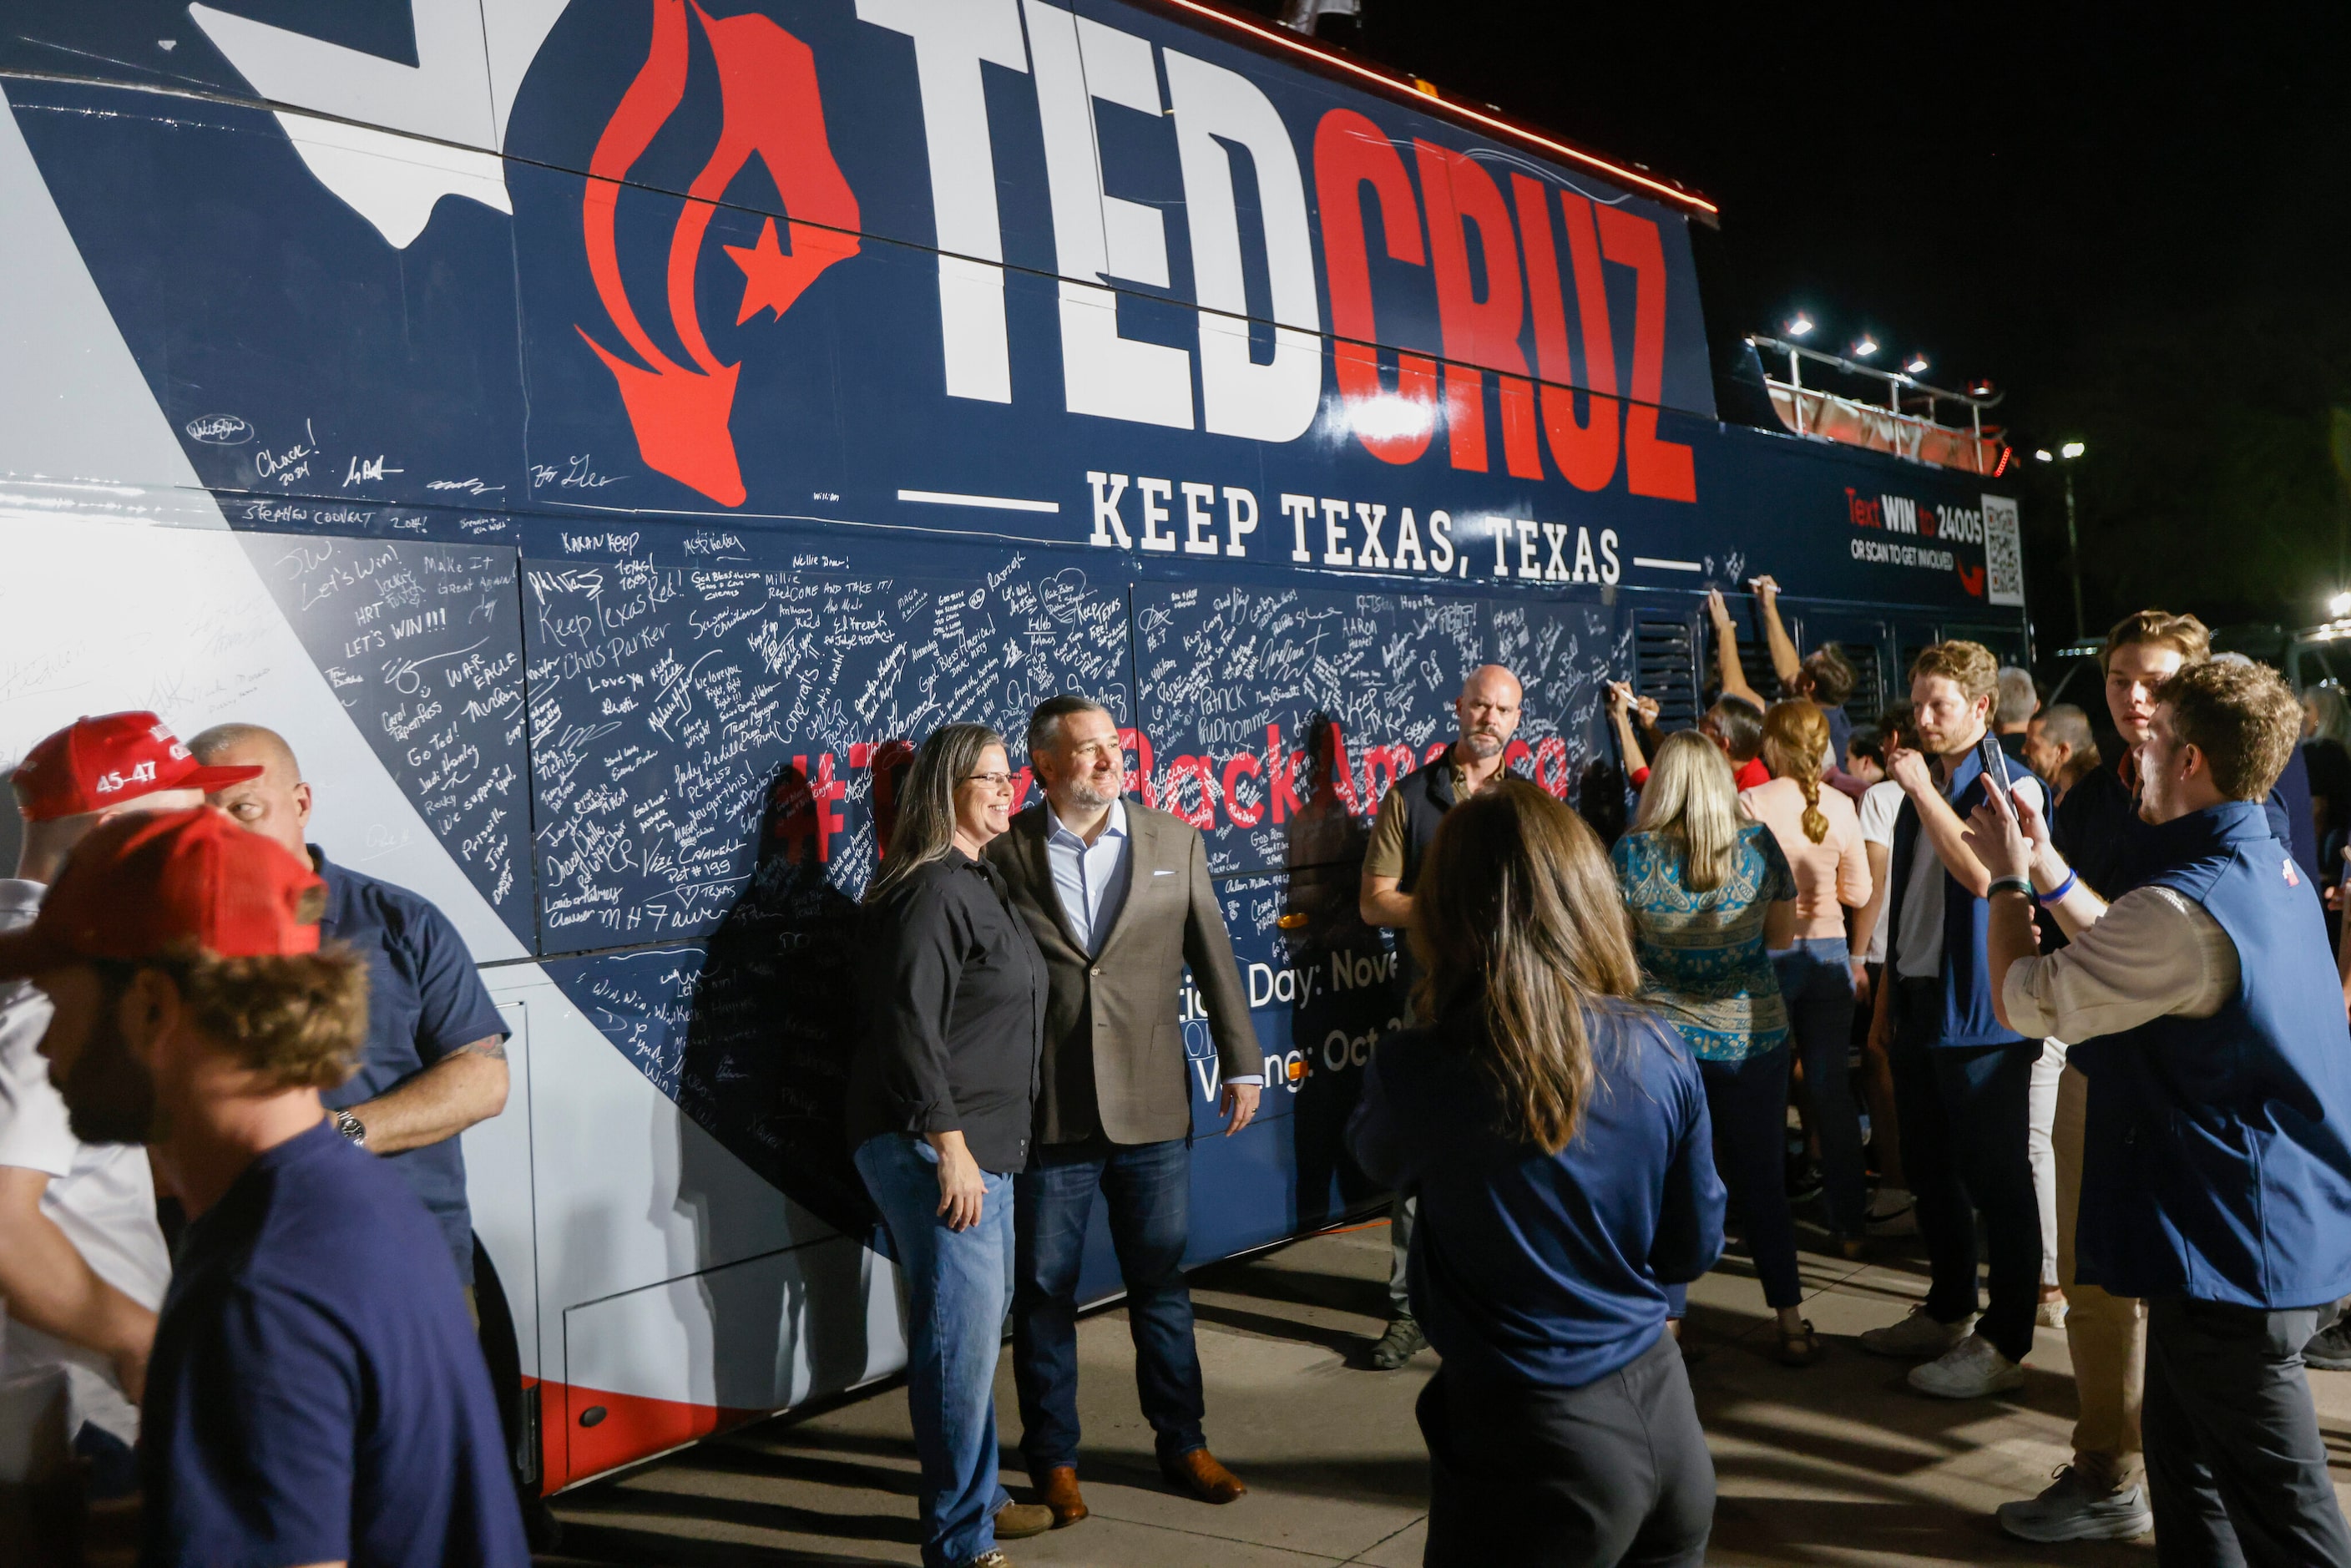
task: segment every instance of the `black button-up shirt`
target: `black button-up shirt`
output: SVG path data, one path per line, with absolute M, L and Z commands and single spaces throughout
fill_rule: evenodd
M 864 913 L 857 966 L 863 1029 L 850 1074 L 846 1129 L 851 1148 L 883 1133 L 929 1134 L 960 1130 L 977 1165 L 994 1173 L 1024 1170 L 1029 1147 L 1050 981 L 1044 960 L 995 869 L 950 847 L 946 857 L 923 867 Z

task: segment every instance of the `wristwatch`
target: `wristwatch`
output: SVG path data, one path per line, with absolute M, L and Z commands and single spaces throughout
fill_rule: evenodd
M 367 1130 L 363 1123 L 349 1110 L 337 1110 L 332 1113 L 335 1129 L 356 1147 L 366 1148 Z

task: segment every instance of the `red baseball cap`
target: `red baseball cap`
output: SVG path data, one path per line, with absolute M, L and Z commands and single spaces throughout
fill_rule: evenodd
M 133 961 L 192 945 L 225 957 L 300 955 L 318 951 L 326 885 L 312 869 L 274 841 L 246 830 L 217 808 L 125 815 L 100 824 L 75 847 L 30 927 L 0 936 L 0 979 L 18 978 L 93 959 Z
M 160 790 L 191 789 L 211 791 L 256 777 L 265 770 L 259 766 L 204 768 L 154 713 L 138 711 L 84 717 L 37 743 L 16 768 L 12 780 L 20 811 L 26 820 L 37 821 L 99 811 Z

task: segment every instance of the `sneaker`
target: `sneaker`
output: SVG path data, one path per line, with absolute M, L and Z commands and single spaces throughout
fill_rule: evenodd
M 1895 1324 L 1865 1332 L 1858 1337 L 1864 1348 L 1881 1355 L 1929 1360 L 1945 1354 L 1969 1336 L 1973 1316 L 1948 1325 L 1929 1317 L 1923 1306 L 1914 1307 L 1906 1318 Z
M 1820 1166 L 1807 1156 L 1796 1155 L 1786 1161 L 1785 1186 L 1787 1197 L 1792 1203 L 1806 1201 L 1823 1191 L 1824 1178 Z
M 2063 1328 L 2066 1320 L 2068 1304 L 2063 1294 L 2040 1299 L 2036 1308 L 2035 1321 L 2038 1325 L 2053 1329 Z
M 1907 1378 L 1912 1387 L 1923 1393 L 1952 1399 L 1975 1398 L 2014 1388 L 2023 1382 L 2022 1364 L 2009 1360 L 1980 1335 L 1971 1333 L 1941 1357 L 1913 1368 Z
M 2351 1370 L 2351 1318 L 2347 1318 L 2313 1336 L 2303 1348 L 2303 1357 L 2307 1366 L 2324 1370 Z
M 1416 1320 L 1410 1317 L 1399 1317 L 1390 1321 L 1383 1336 L 1369 1352 L 1367 1359 L 1369 1365 L 1377 1370 L 1389 1371 L 1400 1369 L 1429 1343 Z
M 992 1550 L 959 1564 L 957 1568 L 1015 1568 L 1012 1560 L 1005 1553 L 998 1550 Z
M 1913 1199 L 1907 1190 L 1896 1187 L 1884 1187 L 1877 1192 L 1865 1216 L 1866 1233 L 1874 1237 L 1896 1237 L 1916 1235 L 1917 1228 Z
M 2105 1497 L 2093 1496 L 2073 1465 L 2055 1470 L 2053 1482 L 2034 1499 L 2003 1503 L 1995 1511 L 2000 1526 L 2012 1536 L 2037 1542 L 2057 1542 L 2079 1540 L 2125 1540 L 2147 1532 L 2154 1523 L 2143 1487 L 2136 1485 Z

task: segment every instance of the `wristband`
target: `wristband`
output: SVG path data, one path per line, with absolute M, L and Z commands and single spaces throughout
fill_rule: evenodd
M 2079 882 L 2078 872 L 2069 867 L 2067 876 L 2060 885 L 2046 894 L 2034 894 L 2035 901 L 2043 907 L 2053 906 L 2062 902 L 2075 887 Z
M 2011 877 L 2002 877 L 1991 880 L 1986 895 L 1988 900 L 2004 891 L 2012 891 L 2024 894 L 2029 900 L 2034 896 L 2029 882 L 2022 878 Z

